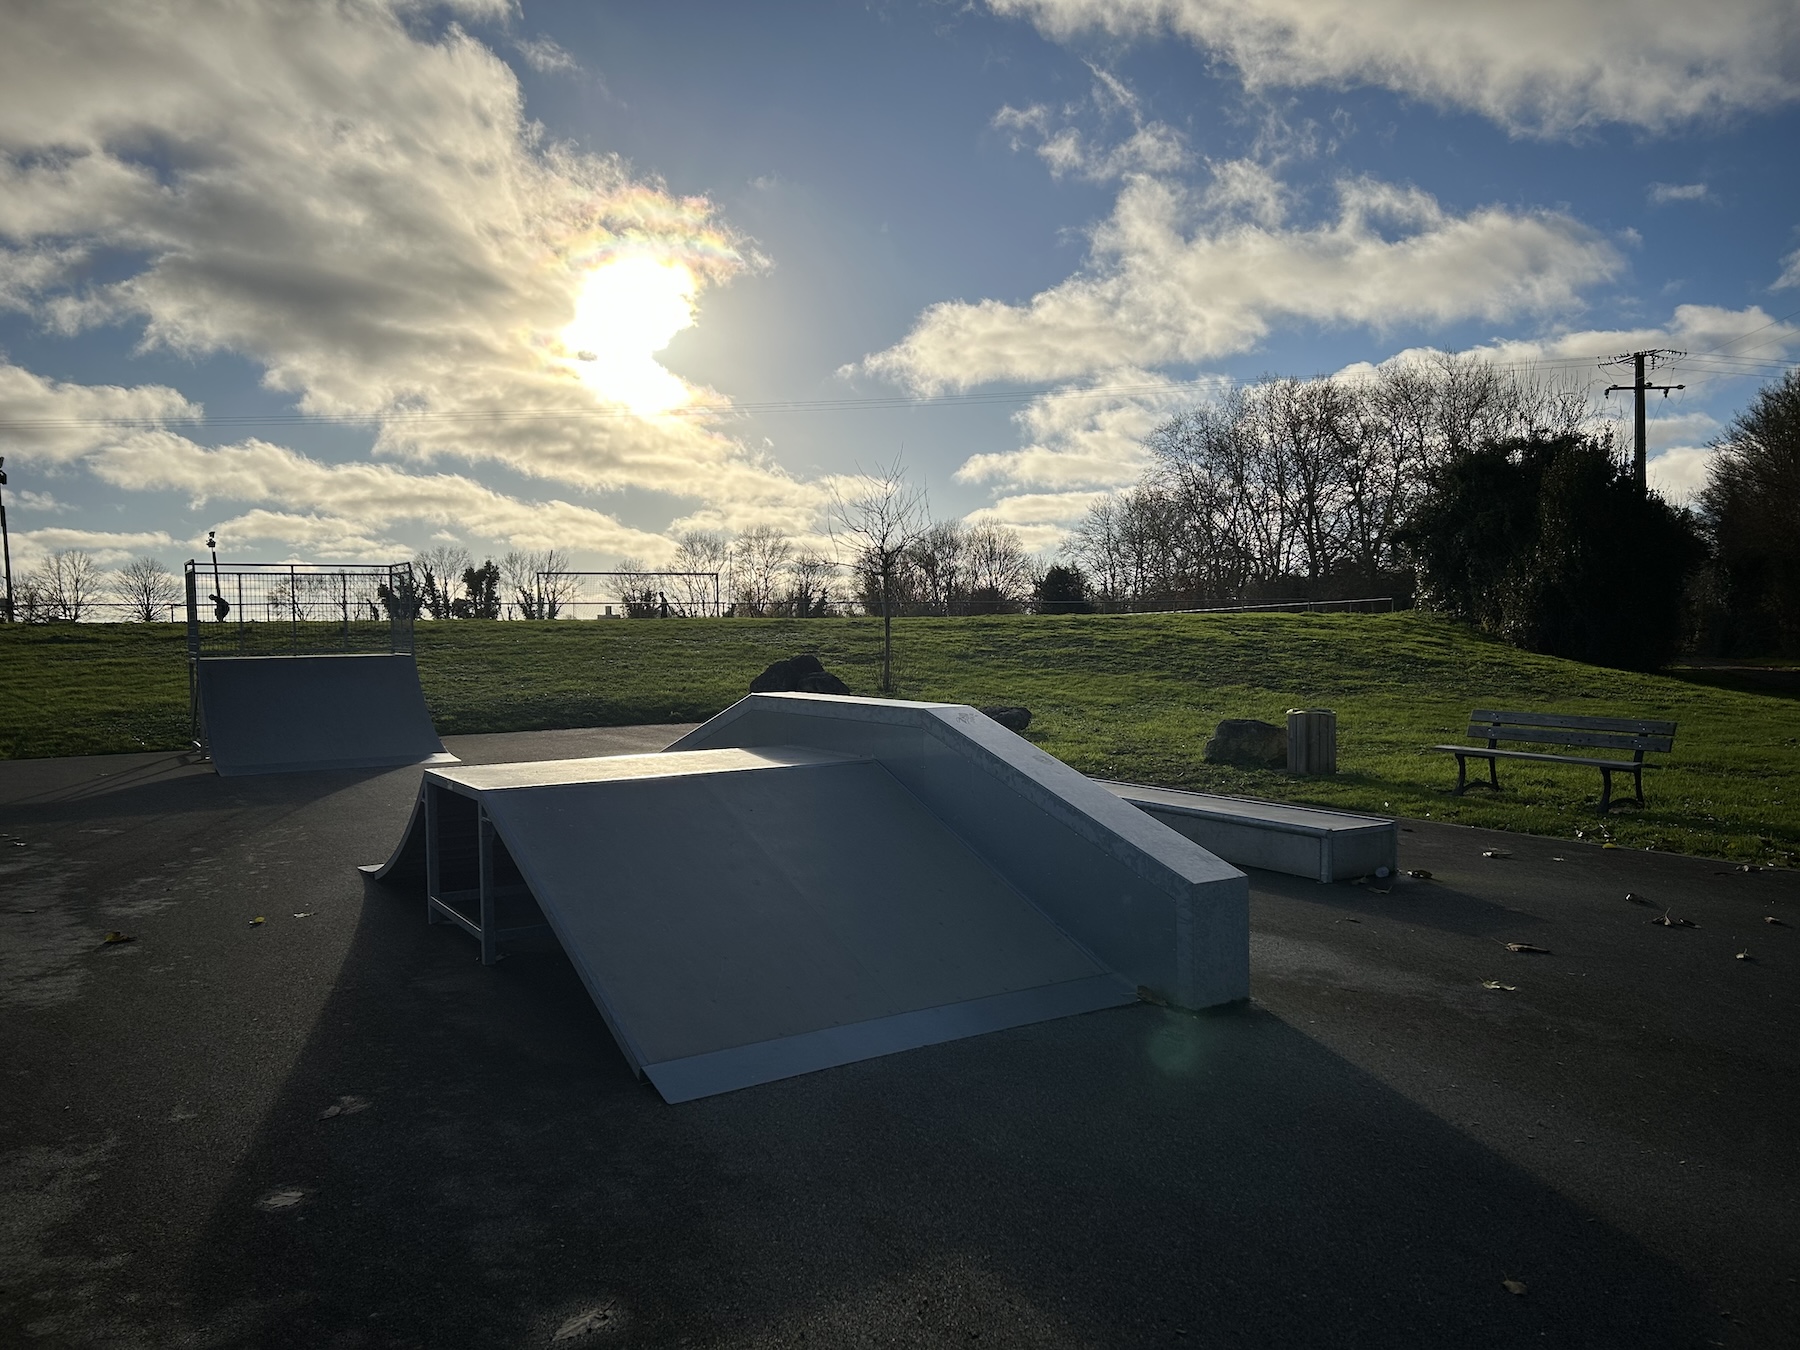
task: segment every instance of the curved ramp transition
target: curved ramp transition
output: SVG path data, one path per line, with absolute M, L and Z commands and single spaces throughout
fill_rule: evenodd
M 413 656 L 346 654 L 255 657 L 205 657 L 197 662 L 198 694 L 207 750 L 220 776 L 455 762 L 438 737 L 424 702 Z

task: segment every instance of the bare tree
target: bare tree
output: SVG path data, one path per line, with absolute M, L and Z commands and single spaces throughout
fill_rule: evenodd
M 1031 591 L 1033 581 L 1029 556 L 1017 531 L 999 522 L 979 521 L 966 531 L 969 587 L 969 612 L 974 613 L 1012 613 L 1020 611 Z
M 433 620 L 450 618 L 458 584 L 464 573 L 472 566 L 472 560 L 467 550 L 458 545 L 441 544 L 419 554 L 414 563 L 421 606 Z
M 823 554 L 809 551 L 798 554 L 789 567 L 790 586 L 784 607 L 792 617 L 801 618 L 823 617 L 831 612 L 830 584 L 838 569 L 836 562 Z
M 959 521 L 935 522 L 922 531 L 909 552 L 909 560 L 916 577 L 922 606 L 926 613 L 948 615 L 964 612 L 969 588 L 967 573 L 968 532 Z
M 50 554 L 42 560 L 31 576 L 38 595 L 37 605 L 51 618 L 79 620 L 92 604 L 100 582 L 100 570 L 90 555 L 81 550 L 71 549 Z
M 732 545 L 729 564 L 732 597 L 736 614 L 752 617 L 772 615 L 778 611 L 787 587 L 787 576 L 793 556 L 792 540 L 775 526 L 759 525 L 743 531 Z
M 834 484 L 832 495 L 831 522 L 834 533 L 848 542 L 858 567 L 876 580 L 883 625 L 881 693 L 892 693 L 892 620 L 895 607 L 895 583 L 906 562 L 908 553 L 926 527 L 924 491 L 907 484 L 901 460 L 896 459 L 891 465 L 861 476 L 847 492 Z
M 150 622 L 166 619 L 169 608 L 181 597 L 180 583 L 156 558 L 140 557 L 132 560 L 112 575 L 112 590 L 132 621 Z
M 501 575 L 513 598 L 512 602 L 523 619 L 556 619 L 563 607 L 579 591 L 580 578 L 569 575 L 570 563 L 566 554 L 554 547 L 543 551 L 509 552 L 500 562 Z
M 676 536 L 678 546 L 672 566 L 676 572 L 723 575 L 729 569 L 731 546 L 727 535 L 718 531 L 693 530 Z M 715 609 L 719 598 L 717 586 L 702 575 L 676 577 L 675 582 L 684 612 L 690 614 L 705 614 Z

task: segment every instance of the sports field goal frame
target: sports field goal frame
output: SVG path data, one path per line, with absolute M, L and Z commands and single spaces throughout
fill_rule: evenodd
M 536 577 L 540 593 L 545 590 L 545 581 L 554 578 L 606 578 L 618 582 L 619 598 L 613 602 L 622 613 L 614 615 L 607 601 L 559 600 L 559 607 L 572 609 L 577 605 L 589 604 L 606 607 L 604 613 L 593 617 L 637 617 L 642 618 L 723 617 L 721 572 L 643 569 L 639 570 L 599 571 L 554 570 L 537 572 Z M 655 588 L 646 584 L 635 595 L 632 583 L 647 583 L 656 579 L 673 579 L 689 583 L 700 583 L 698 595 L 693 585 L 686 586 L 687 594 L 671 599 L 666 588 Z

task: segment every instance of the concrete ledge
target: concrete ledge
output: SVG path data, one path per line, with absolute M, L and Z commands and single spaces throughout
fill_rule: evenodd
M 1097 780 L 1101 786 L 1233 865 L 1268 870 L 1330 882 L 1370 875 L 1383 866 L 1393 870 L 1397 865 L 1398 826 L 1396 821 L 1270 802 Z

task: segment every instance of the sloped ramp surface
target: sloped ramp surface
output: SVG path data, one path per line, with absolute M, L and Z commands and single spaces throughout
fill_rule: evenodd
M 1079 947 L 873 759 L 776 747 L 428 771 L 412 831 L 381 874 L 398 876 L 417 868 L 424 815 L 435 810 L 437 846 L 446 858 L 460 847 L 444 824 L 455 815 L 433 792 L 472 798 L 533 895 L 631 1063 L 672 1103 L 910 1048 L 1136 1000 L 1135 990 Z
M 204 658 L 196 665 L 207 751 L 221 776 L 455 762 L 438 738 L 425 705 L 414 660 L 410 655 L 335 655 Z

